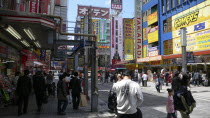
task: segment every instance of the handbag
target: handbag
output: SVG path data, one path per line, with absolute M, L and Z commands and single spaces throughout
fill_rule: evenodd
M 86 95 L 82 94 L 80 94 L 80 106 L 83 107 L 87 106 L 87 102 Z

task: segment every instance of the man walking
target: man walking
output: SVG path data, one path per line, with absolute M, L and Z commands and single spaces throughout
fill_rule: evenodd
M 52 85 L 54 76 L 53 75 L 52 71 L 49 71 L 49 74 L 47 76 L 46 81 L 48 93 L 49 96 L 52 95 Z
M 58 110 L 58 115 L 65 115 L 66 114 L 65 111 L 68 104 L 67 92 L 66 89 L 65 76 L 63 75 L 62 74 L 59 78 L 59 80 L 57 84 L 57 91 L 58 103 L 57 112 Z
M 20 77 L 18 80 L 16 92 L 17 92 L 17 96 L 19 97 L 18 104 L 18 116 L 22 115 L 22 105 L 23 107 L 23 113 L 25 114 L 27 113 L 28 103 L 28 99 L 31 92 L 32 85 L 31 80 L 30 76 L 29 78 L 29 72 L 30 74 L 29 70 L 25 70 L 24 72 L 24 76 Z
M 114 84 L 112 89 L 117 95 L 117 106 L 118 118 L 142 118 L 142 115 L 140 109 L 137 108 L 142 104 L 143 100 L 143 95 L 140 87 L 139 84 L 133 81 L 131 81 L 131 77 L 132 73 L 130 70 L 126 70 L 123 75 L 123 79 L 120 81 Z
M 147 87 L 147 83 L 148 77 L 146 73 L 145 72 L 142 76 L 143 80 L 143 86 L 146 87 Z
M 80 100 L 80 94 L 82 90 L 81 87 L 81 83 L 79 79 L 78 78 L 78 72 L 74 72 L 74 76 L 71 80 L 69 84 L 69 89 L 72 89 L 72 95 L 73 105 L 73 109 L 78 109 Z
M 37 107 L 38 107 L 37 111 L 40 112 L 41 110 L 42 105 L 45 91 L 45 81 L 44 76 L 43 76 L 41 71 L 37 71 L 35 75 L 33 77 L 33 86 L 36 98 Z

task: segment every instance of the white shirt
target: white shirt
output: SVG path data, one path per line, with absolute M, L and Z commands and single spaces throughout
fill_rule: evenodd
M 137 110 L 136 108 L 140 106 L 142 104 L 143 100 L 143 95 L 140 87 L 138 83 L 135 82 L 130 80 L 131 79 L 124 79 L 114 84 L 112 89 L 117 95 L 117 109 L 118 113 L 123 114 L 132 114 L 137 112 Z
M 143 74 L 142 78 L 144 79 L 142 80 L 147 80 L 148 76 L 145 74 Z

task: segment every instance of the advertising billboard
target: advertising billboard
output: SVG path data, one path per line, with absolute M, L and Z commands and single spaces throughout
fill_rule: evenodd
M 124 50 L 125 60 L 133 60 L 134 58 L 134 20 L 132 19 L 123 19 L 124 33 Z
M 109 9 L 109 8 L 94 7 L 88 6 L 82 6 L 78 5 L 78 11 L 77 15 L 80 16 L 88 16 L 88 11 L 92 11 L 90 13 L 91 17 L 96 18 L 100 18 L 109 19 L 110 14 Z
M 172 23 L 173 29 L 172 27 L 173 46 L 173 54 L 179 54 L 181 53 L 180 28 L 182 27 L 186 27 L 187 31 L 187 47 L 186 47 L 188 52 L 199 51 L 205 50 L 209 50 L 210 45 L 209 41 L 210 35 L 210 29 L 209 31 L 210 25 L 210 11 L 209 13 L 210 6 L 210 2 L 209 2 L 206 1 L 199 4 L 172 17 Z
M 120 10 L 121 12 L 122 8 L 122 0 L 111 0 L 111 9 Z
M 148 43 L 152 43 L 158 41 L 158 26 L 148 29 Z
M 39 0 L 34 0 L 36 1 L 29 1 L 29 11 L 33 13 L 39 13 Z
M 134 6 L 135 4 L 135 55 L 137 61 L 139 59 L 142 58 L 142 39 L 143 41 L 142 32 L 142 0 L 135 0 Z
M 92 19 L 93 27 L 93 32 L 96 36 L 97 35 L 98 42 L 100 42 L 99 36 L 100 32 L 100 28 L 99 30 L 100 26 L 100 22 L 99 19 Z
M 143 48 L 143 58 L 147 57 L 147 45 L 144 45 Z
M 100 19 L 100 42 L 106 43 L 107 41 L 107 40 L 106 34 L 107 36 L 106 31 L 107 24 L 106 19 Z
M 149 15 L 147 19 L 148 21 L 148 25 L 150 25 L 156 22 L 157 22 L 158 18 L 158 16 L 157 11 Z
M 121 60 L 125 59 L 124 58 L 123 54 L 124 56 L 123 52 L 124 54 L 123 49 L 123 18 L 119 17 L 116 19 L 118 20 L 118 24 L 115 25 L 118 25 L 118 37 L 117 35 L 118 41 L 118 52 Z

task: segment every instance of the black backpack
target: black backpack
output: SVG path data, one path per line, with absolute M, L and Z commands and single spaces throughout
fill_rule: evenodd
M 116 93 L 115 93 L 111 90 L 110 90 L 108 98 L 108 107 L 110 110 L 115 111 L 117 110 L 117 97 Z

